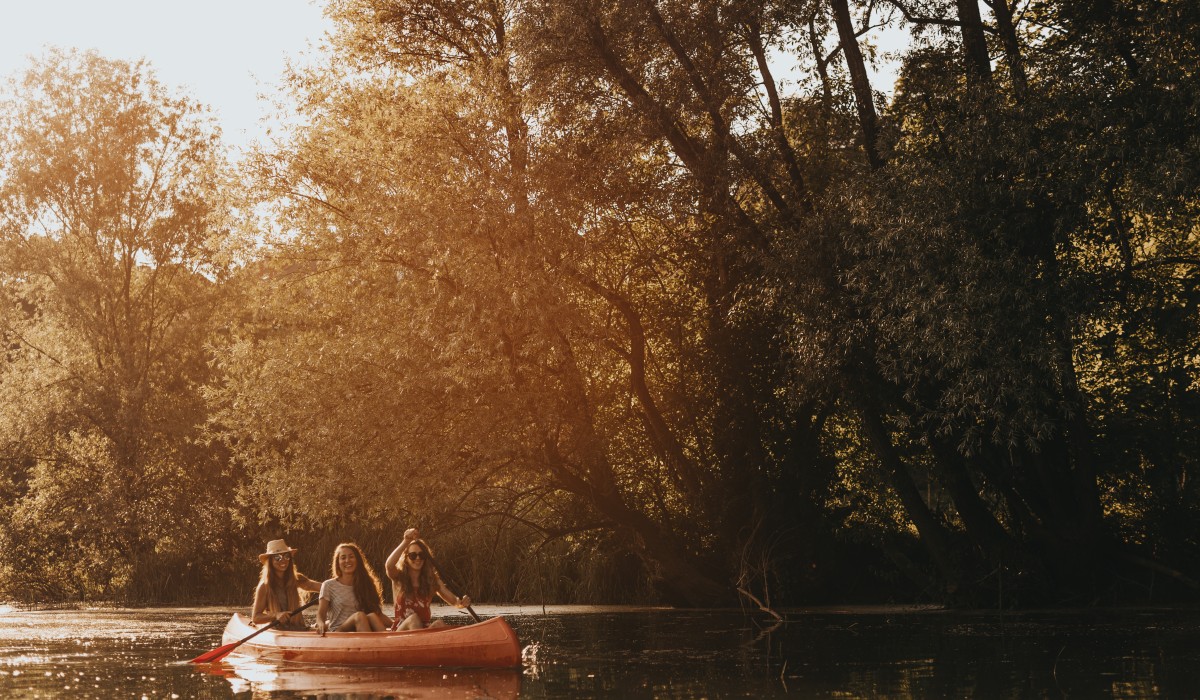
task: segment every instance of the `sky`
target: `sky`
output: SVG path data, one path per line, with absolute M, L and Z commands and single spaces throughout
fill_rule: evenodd
M 0 0 L 0 78 L 12 77 L 27 68 L 31 55 L 41 55 L 47 46 L 96 50 L 105 57 L 128 60 L 147 59 L 163 84 L 211 107 L 221 126 L 225 142 L 238 150 L 264 136 L 270 124 L 263 121 L 272 109 L 259 95 L 273 93 L 288 58 L 303 62 L 305 54 L 314 54 L 330 24 L 316 0 L 31 0 Z M 876 89 L 889 92 L 895 78 L 894 65 L 884 64 L 872 71 Z M 775 77 L 788 82 L 793 65 L 783 56 Z M 899 40 L 894 32 L 881 38 L 884 49 L 892 48 Z
M 41 55 L 47 47 L 94 49 L 107 58 L 130 60 L 147 59 L 164 85 L 211 107 L 221 126 L 225 142 L 239 149 L 265 134 L 263 119 L 270 111 L 268 103 L 258 98 L 261 93 L 273 93 L 289 57 L 302 62 L 304 55 L 314 53 L 330 23 L 323 17 L 320 5 L 308 0 L 55 0 L 0 0 L 0 77 L 7 79 L 25 70 L 32 56 Z

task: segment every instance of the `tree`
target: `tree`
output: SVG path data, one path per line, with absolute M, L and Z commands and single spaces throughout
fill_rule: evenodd
M 1180 236 L 1195 183 L 1187 170 L 1172 169 L 1170 196 L 1140 188 L 1147 157 L 1161 168 L 1186 149 L 1173 110 L 1160 107 L 1194 97 L 1194 72 L 1185 68 L 1195 45 L 1182 38 L 1197 19 L 1180 5 L 1142 11 L 1114 6 L 1111 26 L 1059 3 L 1036 4 L 1036 26 L 1018 37 L 1000 3 L 997 27 L 1011 68 L 1008 84 L 983 71 L 966 31 L 977 23 L 957 2 L 966 62 L 956 61 L 954 43 L 936 44 L 911 52 L 889 118 L 896 124 L 888 168 L 864 188 L 852 188 L 856 225 L 845 229 L 857 262 L 845 274 L 874 330 L 873 368 L 893 387 L 881 393 L 892 431 L 928 483 L 949 493 L 948 508 L 916 502 L 968 537 L 972 549 L 953 551 L 959 578 L 986 578 L 999 571 L 1025 583 L 1024 600 L 1077 596 L 1091 601 L 1121 585 L 1113 570 L 1140 577 L 1149 569 L 1195 586 L 1188 576 L 1147 560 L 1143 538 L 1177 540 L 1167 529 L 1129 539 L 1129 516 L 1147 508 L 1135 491 L 1142 469 L 1112 463 L 1114 444 L 1105 439 L 1115 407 L 1111 393 L 1133 366 L 1093 362 L 1095 342 L 1111 348 L 1129 320 L 1119 308 L 1134 290 L 1156 289 L 1162 330 L 1187 333 L 1176 306 L 1190 294 L 1189 254 Z M 1142 346 L 1152 364 L 1191 353 L 1190 343 L 1175 335 L 1170 348 Z M 1167 385 L 1179 386 L 1178 361 L 1168 360 Z M 1121 537 L 1104 511 L 1124 514 Z M 1130 220 L 1148 222 L 1134 234 Z M 1125 149 L 1136 141 L 1139 154 Z
M 220 195 L 223 163 L 218 132 L 196 103 L 168 94 L 145 64 L 107 60 L 95 54 L 53 51 L 25 72 L 3 104 L 0 143 L 0 286 L 3 290 L 3 332 L 8 351 L 0 376 L 5 409 L 0 422 L 8 495 L 1 526 L 5 594 L 24 597 L 31 593 L 77 596 L 169 596 L 198 555 L 216 555 L 223 542 L 205 534 L 228 527 L 220 455 L 197 439 L 207 413 L 199 390 L 212 378 L 204 345 L 211 339 L 221 298 L 218 247 L 226 228 Z
M 263 311 L 239 330 L 220 400 L 228 445 L 252 470 L 263 515 L 322 523 L 346 514 L 376 526 L 421 514 L 443 524 L 482 520 L 554 540 L 614 531 L 669 597 L 703 605 L 783 584 L 797 597 L 871 575 L 885 557 L 932 595 L 975 603 L 996 600 L 996 581 L 1025 601 L 1096 599 L 1121 585 L 1113 560 L 1189 580 L 1187 573 L 1145 559 L 1144 540 L 1186 549 L 1191 535 L 1170 538 L 1153 519 L 1191 512 L 1186 448 L 1131 449 L 1130 444 L 1192 424 L 1193 181 L 1186 170 L 1161 202 L 1149 183 L 1194 146 L 1185 136 L 1195 74 L 1158 55 L 1192 55 L 1183 28 L 1195 23 L 1182 5 L 1114 10 L 1113 25 L 1095 25 L 1058 2 L 1036 3 L 1024 16 L 998 0 L 990 16 L 973 0 L 887 3 L 926 32 L 904 58 L 903 80 L 887 109 L 868 81 L 866 39 L 875 3 L 616 0 L 505 4 L 347 0 L 330 6 L 339 26 L 329 67 L 291 77 L 307 125 L 257 163 L 263 198 L 276 206 L 284 233 L 247 272 Z M 801 37 L 812 81 L 796 95 L 782 94 L 767 57 Z M 1095 135 L 1097 130 L 1154 146 L 1145 161 Z M 851 573 L 838 568 L 847 541 L 870 548 Z M 1161 512 L 1137 492 L 1151 481 L 1176 504 Z M 1147 395 L 1170 397 L 1170 420 L 1152 419 L 1144 407 Z M 988 41 L 1002 48 L 1007 71 L 991 70 Z M 1092 347 L 1108 352 L 1105 363 L 1087 362 Z M 1164 105 L 1174 120 L 1151 116 Z
M 525 9 L 554 20 L 548 31 L 534 30 L 534 15 L 458 4 L 344 3 L 337 8 L 347 30 L 338 50 L 373 77 L 374 84 L 305 77 L 314 123 L 284 158 L 276 191 L 291 200 L 300 235 L 282 250 L 305 259 L 291 278 L 315 298 L 338 281 L 387 291 L 349 351 L 321 355 L 346 369 L 335 386 L 357 382 L 421 398 L 420 405 L 369 412 L 402 420 L 431 413 L 425 391 L 453 378 L 457 392 L 445 394 L 439 412 L 462 417 L 462 429 L 441 446 L 404 443 L 396 447 L 437 464 L 434 473 L 462 473 L 526 484 L 546 503 L 575 499 L 573 519 L 616 526 L 674 596 L 696 603 L 730 599 L 740 543 L 770 509 L 763 504 L 773 468 L 764 463 L 764 432 L 788 450 L 801 431 L 767 416 L 789 410 L 772 396 L 772 328 L 735 301 L 748 277 L 734 243 L 760 234 L 747 218 L 728 230 L 719 217 L 743 206 L 722 193 L 733 180 L 720 168 L 696 180 L 674 177 L 657 128 L 646 130 L 635 110 L 587 87 L 593 76 L 597 37 L 574 32 L 558 47 L 545 43 L 578 17 L 547 6 Z M 369 380 L 379 371 L 357 361 L 379 333 L 378 319 L 402 316 L 404 330 L 380 368 L 415 362 L 420 374 L 389 370 L 386 383 Z M 242 367 L 276 367 L 285 352 L 248 337 Z M 563 52 L 583 48 L 587 72 L 574 75 L 541 70 Z M 320 316 L 323 330 L 348 325 L 333 319 L 364 318 L 338 303 Z M 262 405 L 292 406 L 276 398 L 286 381 L 264 376 Z M 695 106 L 706 119 L 730 119 L 707 95 Z M 659 27 L 661 51 L 674 56 L 668 20 Z M 714 540 L 724 553 L 702 564 L 699 555 Z M 362 432 L 377 432 L 378 417 L 352 424 Z M 379 471 L 412 482 L 411 468 Z M 583 91 L 565 101 L 550 88 Z M 421 425 L 459 425 L 440 415 Z M 675 146 L 687 150 L 690 137 L 680 132 Z M 299 456 L 288 439 L 277 450 Z M 245 424 L 237 440 L 249 439 L 253 424 Z M 693 163 L 718 162 L 716 151 Z M 282 288 L 273 298 L 298 300 Z M 299 418 L 285 409 L 279 424 Z M 500 478 L 491 465 L 511 465 Z

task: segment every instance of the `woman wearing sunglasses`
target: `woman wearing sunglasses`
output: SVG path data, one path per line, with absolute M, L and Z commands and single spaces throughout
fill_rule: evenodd
M 439 626 L 445 624 L 440 620 L 431 623 L 432 613 L 430 607 L 434 593 L 448 603 L 460 608 L 472 605 L 469 596 L 458 597 L 445 585 L 429 562 L 431 551 L 428 545 L 421 539 L 417 528 L 410 528 L 404 534 L 404 538 L 398 547 L 390 554 L 385 563 L 385 570 L 392 582 L 395 605 L 395 620 L 392 630 L 420 629 L 429 626 Z
M 258 556 L 263 565 L 255 594 L 251 620 L 256 624 L 267 624 L 279 620 L 278 629 L 289 630 L 308 630 L 302 614 L 291 615 L 287 612 L 301 607 L 300 589 L 315 592 L 320 589 L 320 584 L 299 573 L 295 565 L 294 556 L 298 550 L 289 547 L 283 539 L 269 541 L 265 552 Z

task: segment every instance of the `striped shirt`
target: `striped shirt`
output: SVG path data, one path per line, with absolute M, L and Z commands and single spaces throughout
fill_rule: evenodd
M 352 586 L 343 584 L 335 578 L 326 580 L 322 583 L 319 595 L 320 599 L 329 600 L 329 631 L 337 631 L 342 624 L 359 609 L 359 602 Z

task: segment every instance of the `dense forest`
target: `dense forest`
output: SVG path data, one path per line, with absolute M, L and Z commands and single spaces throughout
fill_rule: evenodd
M 309 574 L 323 577 L 334 543 L 353 538 L 381 561 L 408 525 L 422 527 L 456 588 L 483 602 L 644 602 L 753 608 L 855 601 L 914 601 L 1007 607 L 1193 600 L 1200 586 L 1200 252 L 1200 4 L 1183 0 L 327 0 L 334 26 L 318 62 L 285 75 L 287 125 L 242 159 L 230 158 L 207 108 L 162 86 L 150 67 L 72 51 L 52 51 L 13 79 L 0 106 L 0 406 L 0 600 L 248 601 L 263 543 L 286 535 Z M 912 38 L 887 56 L 871 40 L 884 27 Z M 871 82 L 880 61 L 899 65 L 895 87 Z

